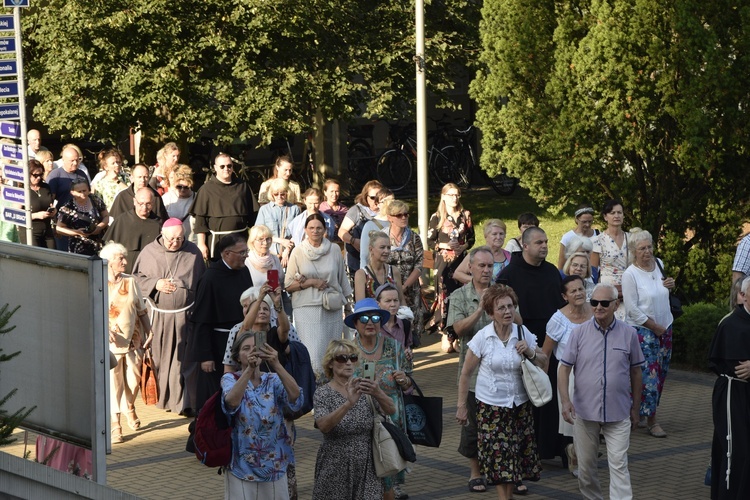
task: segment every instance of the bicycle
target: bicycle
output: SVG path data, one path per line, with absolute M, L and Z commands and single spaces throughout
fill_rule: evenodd
M 347 167 L 349 176 L 355 191 L 367 182 L 373 177 L 373 172 L 374 162 L 376 158 L 372 142 L 373 136 L 374 125 L 350 125 L 347 129 L 348 134 L 347 141 Z
M 411 158 L 417 158 L 416 140 L 413 136 L 416 127 L 414 123 L 402 127 L 399 123 L 393 124 L 386 121 L 390 128 L 389 135 L 395 147 L 387 150 L 380 156 L 376 165 L 376 176 L 382 184 L 395 192 L 403 190 L 409 183 L 413 176 L 413 166 Z M 438 172 L 443 173 L 455 168 L 456 154 L 454 145 L 445 143 L 449 142 L 443 126 L 428 134 L 428 138 L 432 140 L 428 152 L 428 167 L 438 181 L 444 184 L 443 180 Z

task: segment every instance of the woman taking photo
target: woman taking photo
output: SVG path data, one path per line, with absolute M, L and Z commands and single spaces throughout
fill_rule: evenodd
M 504 222 L 498 219 L 490 219 L 485 222 L 483 231 L 487 245 L 492 252 L 494 260 L 493 267 L 492 282 L 494 283 L 502 270 L 510 263 L 511 255 L 509 251 L 503 249 L 506 235 L 506 226 Z M 466 255 L 454 273 L 454 279 L 465 285 L 471 281 L 471 275 L 469 271 L 470 258 Z
M 408 363 L 404 350 L 398 342 L 382 334 L 381 326 L 389 320 L 391 314 L 380 308 L 376 300 L 371 297 L 355 302 L 354 312 L 345 318 L 346 325 L 356 330 L 355 342 L 359 349 L 359 356 L 362 361 L 355 371 L 356 376 L 364 377 L 363 363 L 374 364 L 374 380 L 378 382 L 379 386 L 391 400 L 395 407 L 395 413 L 391 413 L 393 422 L 406 432 L 406 424 L 402 391 L 411 392 L 414 383 L 404 369 Z M 405 479 L 405 472 L 402 471 L 396 475 L 384 479 L 384 499 L 389 500 L 407 498 L 401 487 Z
M 273 239 L 270 229 L 263 225 L 255 225 L 249 230 L 248 245 L 248 256 L 245 263 L 249 270 L 255 287 L 262 285 L 267 281 L 268 271 L 274 270 L 279 273 L 279 283 L 284 283 L 284 273 L 279 258 L 270 252 Z
M 368 263 L 365 267 L 358 270 L 355 274 L 355 288 L 354 293 L 356 302 L 365 298 L 375 298 L 375 292 L 382 285 L 388 283 L 392 284 L 399 292 L 400 300 L 404 301 L 401 291 L 401 275 L 399 269 L 391 265 L 387 264 L 391 249 L 389 236 L 386 233 L 378 231 L 371 231 L 369 235 L 369 246 Z
M 111 208 L 115 198 L 119 192 L 125 190 L 128 186 L 121 180 L 121 169 L 123 161 L 121 152 L 115 148 L 108 148 L 101 151 L 98 155 L 99 167 L 100 171 L 105 173 L 101 176 L 97 175 L 92 182 L 91 186 L 92 192 L 97 194 L 101 198 L 108 210 Z
M 350 208 L 339 229 L 338 234 L 339 238 L 345 243 L 347 272 L 353 280 L 354 273 L 360 268 L 361 231 L 367 221 L 371 220 L 379 213 L 380 203 L 379 193 L 382 188 L 380 182 L 374 180 L 366 183 L 363 187 L 361 192 L 355 199 L 355 205 Z
M 548 359 L 553 352 L 557 359 L 561 359 L 567 345 L 571 331 L 578 325 L 590 319 L 593 314 L 593 310 L 587 299 L 587 294 L 582 277 L 576 274 L 572 274 L 563 279 L 561 292 L 566 305 L 557 311 L 550 319 L 546 328 L 547 335 L 542 350 Z M 577 478 L 577 464 L 574 446 L 571 441 L 574 435 L 574 426 L 559 418 L 559 433 L 568 438 L 570 443 L 566 445 L 565 449 L 569 470 Z M 573 372 L 569 384 L 570 397 L 572 397 L 573 385 Z M 558 404 L 561 412 L 561 401 L 558 394 Z
M 469 381 L 474 371 L 479 368 L 476 387 L 478 443 L 478 458 L 481 472 L 487 477 L 487 484 L 495 484 L 500 500 L 511 499 L 515 484 L 523 480 L 537 481 L 540 477 L 541 465 L 537 451 L 533 422 L 532 405 L 524 388 L 521 373 L 522 356 L 539 367 L 545 367 L 548 359 L 546 354 L 536 345 L 536 336 L 524 327 L 523 340 L 519 339 L 518 326 L 513 323 L 514 313 L 518 303 L 515 291 L 504 285 L 493 285 L 484 292 L 481 301 L 481 308 L 492 317 L 493 322 L 478 332 L 467 345 L 468 349 L 459 382 L 456 421 L 463 426 L 468 420 L 467 403 Z
M 68 246 L 68 252 L 85 255 L 96 255 L 101 248 L 101 241 L 108 225 L 109 213 L 100 198 L 91 195 L 89 183 L 85 177 L 79 177 L 71 183 L 71 199 L 59 208 L 56 230 L 59 234 L 69 237 Z
M 290 203 L 297 203 L 301 201 L 301 192 L 299 184 L 291 180 L 293 165 L 290 156 L 286 155 L 282 155 L 277 158 L 274 164 L 273 176 L 262 183 L 259 192 L 259 203 L 264 204 L 273 201 L 271 190 L 273 189 L 272 184 L 274 180 L 279 179 L 286 181 L 288 190 L 287 199 Z
M 621 283 L 623 274 L 629 263 L 630 258 L 628 246 L 628 236 L 622 228 L 624 220 L 624 212 L 622 202 L 616 199 L 607 201 L 602 210 L 602 216 L 608 227 L 601 233 L 593 238 L 593 251 L 590 261 L 592 266 L 599 268 L 599 283 L 613 284 L 622 298 L 622 290 Z M 621 304 L 616 313 L 617 319 L 624 319 L 624 308 Z
M 447 318 L 448 306 L 447 299 L 453 291 L 463 285 L 454 278 L 454 273 L 463 259 L 467 251 L 474 245 L 475 239 L 474 229 L 471 220 L 469 211 L 464 209 L 460 202 L 461 195 L 458 186 L 452 183 L 448 183 L 441 189 L 441 198 L 437 210 L 430 218 L 427 237 L 429 248 L 435 251 L 436 289 L 435 303 L 433 307 L 435 314 L 439 316 L 438 328 L 442 329 Z M 451 343 L 444 334 L 442 340 L 442 351 L 447 352 L 457 352 L 457 341 Z
M 44 171 L 44 166 L 38 161 L 33 159 L 28 162 L 30 185 L 30 205 L 32 224 L 32 245 L 51 249 L 55 248 L 54 236 L 51 223 L 57 212 L 54 206 L 54 196 L 51 192 L 48 184 L 43 181 Z M 26 232 L 26 228 L 20 228 L 19 233 L 20 242 L 27 245 Z
M 319 214 L 313 214 L 308 217 L 305 224 L 305 230 L 307 237 L 291 255 L 285 278 L 285 289 L 291 294 L 295 325 L 300 341 L 308 348 L 314 371 L 318 372 L 321 368 L 320 361 L 330 340 L 341 338 L 343 327 L 342 314 L 347 298 L 352 292 L 345 270 L 341 250 L 324 237 L 325 225 L 323 217 Z
M 645 360 L 642 372 L 643 384 L 639 427 L 646 427 L 651 437 L 664 438 L 667 434 L 656 420 L 656 413 L 669 367 L 672 351 L 672 324 L 673 320 L 669 300 L 670 289 L 674 288 L 675 280 L 662 274 L 663 264 L 653 256 L 653 242 L 651 234 L 647 231 L 638 231 L 631 234 L 629 238 L 630 252 L 633 257 L 633 265 L 627 268 L 622 278 L 622 290 L 627 323 L 636 328 Z
M 232 348 L 232 359 L 240 368 L 239 372 L 223 374 L 221 381 L 223 412 L 235 422 L 232 431 L 232 456 L 225 482 L 225 499 L 287 500 L 289 496 L 286 471 L 288 464 L 295 461 L 290 437 L 283 419 L 283 411 L 286 407 L 293 411 L 300 410 L 304 396 L 293 378 L 279 361 L 277 352 L 269 345 L 255 346 L 255 333 L 245 332 L 238 337 Z M 261 362 L 269 367 L 272 372 L 262 374 L 260 368 Z
M 108 261 L 109 331 L 109 349 L 116 359 L 116 364 L 110 367 L 110 386 L 111 400 L 110 404 L 112 443 L 123 443 L 120 414 L 126 413 L 128 425 L 133 431 L 140 430 L 141 423 L 135 411 L 134 402 L 140 386 L 143 351 L 148 348 L 153 339 L 153 333 L 142 294 L 134 277 L 125 274 L 127 250 L 119 243 L 110 242 L 101 249 L 100 257 Z
M 392 415 L 396 410 L 394 403 L 379 386 L 377 382 L 353 376 L 361 358 L 357 346 L 353 341 L 336 339 L 330 342 L 322 360 L 324 375 L 330 381 L 316 390 L 314 397 L 314 411 L 315 425 L 323 434 L 323 442 L 318 450 L 315 467 L 315 482 L 312 495 L 313 500 L 345 499 L 350 500 L 380 500 L 384 497 L 382 480 L 376 476 L 372 453 L 372 431 L 374 423 L 373 412 L 367 396 L 371 397 L 382 413 Z
M 594 209 L 585 204 L 581 204 L 575 212 L 575 217 L 576 227 L 563 235 L 561 239 L 558 260 L 558 269 L 562 270 L 566 260 L 569 255 L 568 250 L 570 239 L 577 236 L 590 239 L 599 234 L 598 230 L 592 228 L 594 217 Z
M 270 252 L 279 258 L 283 267 L 285 268 L 294 245 L 291 239 L 290 225 L 292 220 L 298 215 L 300 210 L 298 206 L 288 201 L 288 183 L 281 178 L 270 181 L 268 193 L 272 201 L 261 206 L 258 213 L 255 224 L 265 226 L 271 231 L 273 239 Z

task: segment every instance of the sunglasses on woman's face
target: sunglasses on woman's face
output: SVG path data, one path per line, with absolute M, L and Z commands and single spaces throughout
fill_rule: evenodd
M 334 356 L 334 361 L 344 364 L 348 362 L 346 361 L 350 361 L 355 364 L 358 360 L 358 355 L 356 354 L 341 354 Z
M 380 323 L 381 319 L 381 315 L 362 315 L 358 317 L 358 319 L 361 323 L 366 324 L 371 321 L 373 323 Z

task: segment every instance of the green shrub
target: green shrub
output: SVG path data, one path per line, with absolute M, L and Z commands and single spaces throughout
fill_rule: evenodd
M 725 306 L 718 306 L 714 304 L 700 302 L 683 307 L 684 314 L 673 323 L 673 347 L 672 362 L 687 368 L 706 370 L 709 347 L 719 322 L 728 312 Z

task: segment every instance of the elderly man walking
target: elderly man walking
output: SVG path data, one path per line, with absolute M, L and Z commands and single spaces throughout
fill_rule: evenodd
M 147 299 L 152 318 L 154 337 L 152 344 L 153 358 L 159 391 L 157 407 L 191 417 L 195 406 L 195 390 L 198 364 L 186 360 L 187 341 L 193 325 L 188 319 L 188 314 L 194 304 L 197 282 L 205 271 L 205 264 L 197 245 L 185 240 L 183 223 L 178 218 L 170 218 L 165 223 L 159 237 L 143 249 L 133 267 L 133 273 L 143 294 Z
M 603 499 L 597 468 L 597 457 L 600 433 L 604 435 L 610 472 L 610 499 L 628 500 L 633 498 L 627 458 L 631 430 L 638 421 L 642 386 L 642 367 L 644 360 L 636 330 L 625 323 L 615 319 L 615 312 L 618 306 L 618 293 L 615 287 L 609 284 L 598 284 L 594 289 L 590 301 L 594 309 L 594 318 L 573 329 L 561 363 L 558 381 L 563 419 L 574 425 L 574 439 L 579 469 L 579 488 L 584 499 Z M 573 402 L 570 399 L 568 388 L 570 373 L 575 369 Z

